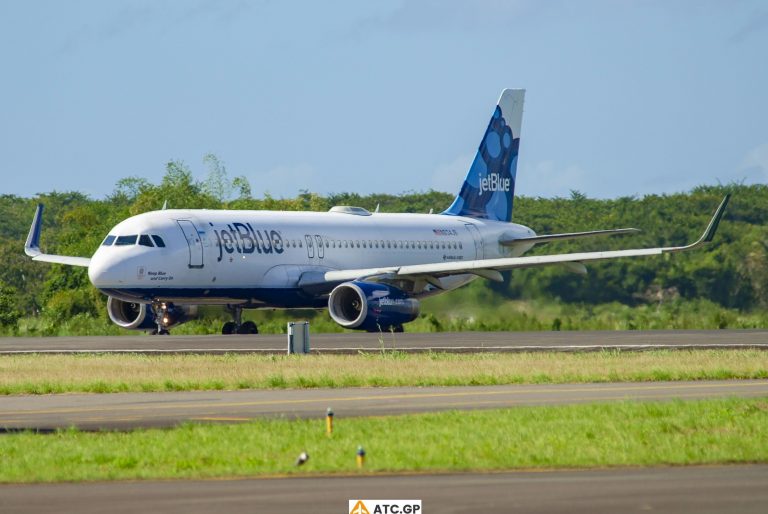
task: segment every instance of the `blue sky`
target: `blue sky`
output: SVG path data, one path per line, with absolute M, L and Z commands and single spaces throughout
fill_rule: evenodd
M 77 190 L 99 199 L 111 193 L 118 179 L 134 175 L 158 182 L 168 160 L 184 160 L 199 178 L 205 177 L 204 154 L 214 153 L 225 163 L 229 176 L 246 175 L 255 195 L 293 196 L 300 188 L 318 192 L 394 193 L 433 188 L 454 193 L 465 175 L 501 89 L 520 86 L 527 89 L 516 192 L 536 196 L 567 196 L 572 188 L 596 198 L 685 191 L 699 184 L 768 182 L 768 3 L 761 1 L 535 1 L 531 0 L 322 2 L 259 1 L 3 1 L 0 5 L 0 169 L 4 181 L 0 193 L 31 196 L 39 192 Z

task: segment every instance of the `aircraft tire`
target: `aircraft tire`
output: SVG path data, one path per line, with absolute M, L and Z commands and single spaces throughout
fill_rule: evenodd
M 237 334 L 258 334 L 258 329 L 256 323 L 252 321 L 245 321 L 237 330 Z
M 222 328 L 222 334 L 224 335 L 228 335 L 235 334 L 236 332 L 236 326 L 234 322 L 233 321 L 229 321 L 225 323 L 224 324 Z

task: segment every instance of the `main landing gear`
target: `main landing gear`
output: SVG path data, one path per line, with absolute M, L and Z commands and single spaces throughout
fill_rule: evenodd
M 242 307 L 228 305 L 227 310 L 233 315 L 233 321 L 225 322 L 222 328 L 222 335 L 243 334 L 258 334 L 258 329 L 256 324 L 252 321 L 241 322 L 242 314 Z

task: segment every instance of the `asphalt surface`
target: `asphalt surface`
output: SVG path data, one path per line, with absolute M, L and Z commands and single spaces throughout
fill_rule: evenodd
M 324 416 L 327 408 L 332 407 L 338 419 L 354 416 L 387 415 L 459 409 L 503 408 L 524 405 L 550 405 L 631 400 L 648 401 L 709 398 L 735 396 L 745 397 L 768 396 L 768 380 L 737 380 L 726 381 L 528 385 L 449 387 L 346 388 L 340 389 L 264 390 L 197 392 L 89 394 L 9 396 L 0 397 L 0 429 L 10 430 L 25 429 L 45 430 L 73 426 L 85 429 L 123 429 L 172 426 L 185 421 L 212 422 L 241 422 L 260 417 L 310 418 Z
M 643 512 L 686 514 L 735 513 L 768 513 L 768 466 L 764 465 L 692 467 L 577 471 L 513 472 L 481 474 L 421 475 L 354 477 L 317 477 L 237 480 L 119 482 L 83 484 L 0 485 L 0 513 L 121 513 L 148 512 L 170 514 L 209 514 L 213 512 L 247 512 L 295 514 L 312 513 L 347 513 L 349 499 L 422 499 L 422 514 L 466 514 L 506 512 L 587 514 Z
M 755 348 L 768 350 L 768 330 L 698 330 L 694 331 L 593 331 L 565 332 L 485 332 L 377 334 L 371 333 L 310 334 L 311 351 L 330 353 L 356 353 L 361 350 L 378 351 L 383 348 L 414 352 L 437 351 L 465 352 L 576 351 L 597 351 L 605 349 L 633 350 L 706 348 L 715 349 Z M 106 337 L 58 337 L 0 338 L 0 354 L 35 353 L 77 353 L 84 352 L 145 353 L 286 353 L 287 339 L 286 335 L 167 336 L 129 335 Z

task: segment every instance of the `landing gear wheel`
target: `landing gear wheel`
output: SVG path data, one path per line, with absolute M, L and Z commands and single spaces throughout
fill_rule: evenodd
M 258 329 L 256 324 L 252 321 L 245 321 L 237 330 L 237 334 L 258 334 Z
M 222 334 L 225 335 L 230 335 L 236 333 L 236 325 L 233 321 L 229 321 L 229 322 L 224 323 L 222 330 Z
M 402 333 L 404 332 L 404 328 L 403 325 L 396 325 L 391 328 L 392 332 L 397 333 Z
M 169 313 L 175 309 L 172 303 L 167 303 L 154 301 L 151 305 L 152 310 L 156 324 L 156 328 L 150 333 L 153 335 L 169 335 L 170 333 L 168 327 L 176 323 L 169 318 Z

